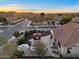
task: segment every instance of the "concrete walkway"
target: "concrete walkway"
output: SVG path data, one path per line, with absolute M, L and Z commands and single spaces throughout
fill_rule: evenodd
M 49 56 L 60 57 L 52 52 L 54 50 L 51 48 L 53 45 L 54 39 L 50 39 L 50 35 L 47 36 L 41 38 L 42 43 L 43 41 L 46 46 L 47 49 L 48 47 L 48 50 L 46 54 L 46 56 Z

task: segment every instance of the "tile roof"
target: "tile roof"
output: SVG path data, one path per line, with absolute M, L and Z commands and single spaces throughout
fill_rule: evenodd
M 62 46 L 75 46 L 75 44 L 79 44 L 79 24 L 77 23 L 70 23 L 63 25 L 59 27 L 53 29 L 53 30 L 55 37 L 56 39 L 57 37 L 57 39 L 60 43 Z

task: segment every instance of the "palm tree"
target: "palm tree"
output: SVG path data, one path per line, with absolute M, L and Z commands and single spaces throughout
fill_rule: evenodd
M 41 20 L 41 25 L 45 14 L 42 12 L 41 14 L 40 12 Z

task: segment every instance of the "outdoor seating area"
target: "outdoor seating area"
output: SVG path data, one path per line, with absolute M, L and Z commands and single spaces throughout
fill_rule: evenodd
M 38 54 L 36 53 L 37 50 L 36 50 L 37 47 L 36 46 L 35 44 L 38 44 L 38 47 L 40 45 L 41 48 L 41 46 L 39 42 L 41 42 L 42 45 L 45 45 L 42 47 L 42 49 L 44 48 L 46 52 L 45 52 L 45 56 L 49 56 L 50 55 L 50 56 L 56 56 L 56 57 L 59 57 L 59 54 L 58 55 L 59 52 L 56 45 L 53 45 L 53 43 L 54 42 L 53 39 L 51 39 L 51 35 L 44 36 L 42 38 L 41 33 L 38 32 L 37 33 L 33 33 L 33 35 L 34 37 L 30 39 L 29 40 L 27 44 L 21 44 L 26 47 L 23 48 L 21 48 L 26 50 L 21 50 L 24 51 L 24 55 L 23 56 L 37 56 Z M 37 37 L 40 37 L 39 39 Z M 58 53 L 55 53 L 55 52 L 58 52 Z M 56 51 L 54 52 L 54 51 Z M 39 44 L 38 44 L 39 43 Z M 21 46 L 21 45 L 20 45 Z M 41 54 L 41 53 L 40 54 Z

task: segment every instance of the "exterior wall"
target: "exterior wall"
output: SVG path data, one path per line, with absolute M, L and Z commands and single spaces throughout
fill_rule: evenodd
M 67 57 L 67 55 L 68 55 L 72 55 L 70 53 L 68 54 L 67 51 L 68 48 L 66 47 L 64 47 L 60 44 L 57 43 L 59 42 L 55 37 L 52 29 L 51 32 L 51 33 L 53 37 L 53 39 L 55 42 L 55 44 L 57 44 L 58 49 L 60 52 L 59 53 L 63 55 L 61 56 Z M 71 52 L 72 52 L 72 51 L 71 50 Z
M 62 46 L 61 44 L 61 48 L 58 49 L 60 50 L 62 55 L 64 56 L 62 57 L 79 57 L 79 44 L 74 44 L 76 45 L 71 45 L 70 49 L 66 46 Z M 56 43 L 55 41 L 56 44 L 58 42 L 58 38 L 57 40 L 55 36 L 54 37 L 54 33 L 52 29 L 51 32 L 51 33 L 54 38 L 52 39 L 55 40 L 56 39 Z M 69 51 L 70 51 L 70 53 L 66 53 Z M 59 47 L 59 46 L 58 45 L 58 47 Z M 68 49 L 69 49 L 69 50 L 68 51 Z
M 75 46 L 70 49 L 71 53 L 67 53 L 67 47 L 63 47 L 62 45 L 61 50 L 63 57 L 79 57 L 79 46 L 76 46 L 75 48 Z
M 62 46 L 61 47 L 61 52 L 64 57 L 67 53 L 67 48 Z

